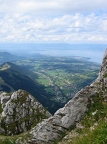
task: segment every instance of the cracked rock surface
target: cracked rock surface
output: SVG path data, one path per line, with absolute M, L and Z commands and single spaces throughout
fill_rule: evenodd
M 1 111 L 2 111 L 0 115 L 0 134 L 11 135 L 13 135 L 28 131 L 33 126 L 34 126 L 43 119 L 50 117 L 51 115 L 35 98 L 25 91 L 23 90 L 18 90 L 12 94 L 8 94 L 3 92 L 1 92 L 0 97 L 1 107 Z

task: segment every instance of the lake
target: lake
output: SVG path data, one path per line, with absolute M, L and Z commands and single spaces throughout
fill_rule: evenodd
M 64 45 L 66 44 L 62 45 L 64 44 L 60 45 L 62 44 L 58 45 L 47 45 L 47 47 L 45 46 L 42 50 L 41 46 L 40 49 L 37 50 L 33 49 L 34 50 L 29 52 L 32 54 L 37 53 L 45 55 L 58 56 L 77 56 L 86 57 L 90 58 L 90 61 L 97 62 L 97 63 L 101 63 L 102 61 L 102 59 L 104 55 L 105 51 L 107 47 L 107 45 L 105 44 L 80 44 L 76 45 L 78 44 L 73 45 L 75 44 Z
M 44 43 L 26 43 L 12 43 L 6 44 L 6 43 L 4 44 L 0 44 L 0 50 L 2 51 L 6 51 L 10 52 L 14 54 L 23 55 L 31 55 L 38 54 L 54 56 L 77 56 L 86 57 L 90 58 L 90 61 L 96 62 L 101 64 L 103 56 L 107 47 L 107 44 L 74 44 L 58 43 L 59 44 L 55 43 L 50 44 Z

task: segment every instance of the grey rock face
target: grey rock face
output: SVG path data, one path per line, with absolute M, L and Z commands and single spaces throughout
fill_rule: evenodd
M 1 102 L 2 112 L 0 118 L 0 134 L 11 135 L 18 134 L 24 132 L 28 131 L 27 130 L 31 129 L 31 127 L 35 125 L 43 119 L 50 117 L 52 115 L 47 111 L 46 111 L 40 103 L 32 96 L 28 93 L 22 90 L 19 90 L 15 92 L 11 95 L 9 97 L 8 94 L 4 93 L 1 93 L 0 98 Z
M 42 144 L 43 143 L 51 144 L 52 142 L 53 141 L 59 138 L 60 138 L 61 134 L 62 133 L 68 130 L 73 126 L 77 123 L 76 122 L 80 121 L 84 114 L 88 109 L 88 105 L 90 104 L 91 98 L 92 97 L 97 94 L 97 89 L 93 87 L 86 87 L 76 94 L 74 98 L 67 103 L 64 107 L 60 109 L 51 117 L 46 120 L 45 120 L 41 123 L 40 123 L 35 127 L 30 132 L 33 136 L 32 140 L 29 141 L 29 143 Z

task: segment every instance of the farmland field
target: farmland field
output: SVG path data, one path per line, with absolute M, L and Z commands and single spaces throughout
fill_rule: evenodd
M 45 86 L 45 90 L 52 96 L 49 98 L 55 102 L 65 103 L 74 96 L 77 91 L 93 82 L 98 75 L 100 65 L 97 63 L 92 62 L 88 61 L 88 59 L 84 57 L 55 57 L 51 56 L 35 55 L 35 57 L 29 58 L 24 59 L 26 60 L 17 61 L 14 63 L 21 66 L 32 72 L 32 74 L 28 74 L 30 78 L 31 78 L 36 82 Z

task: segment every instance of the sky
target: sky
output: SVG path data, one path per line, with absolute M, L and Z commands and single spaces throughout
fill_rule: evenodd
M 52 0 L 0 0 L 0 43 L 55 43 L 67 43 L 76 44 L 82 43 L 95 44 L 93 43 L 99 44 L 99 43 L 103 44 L 107 44 L 107 0 Z

